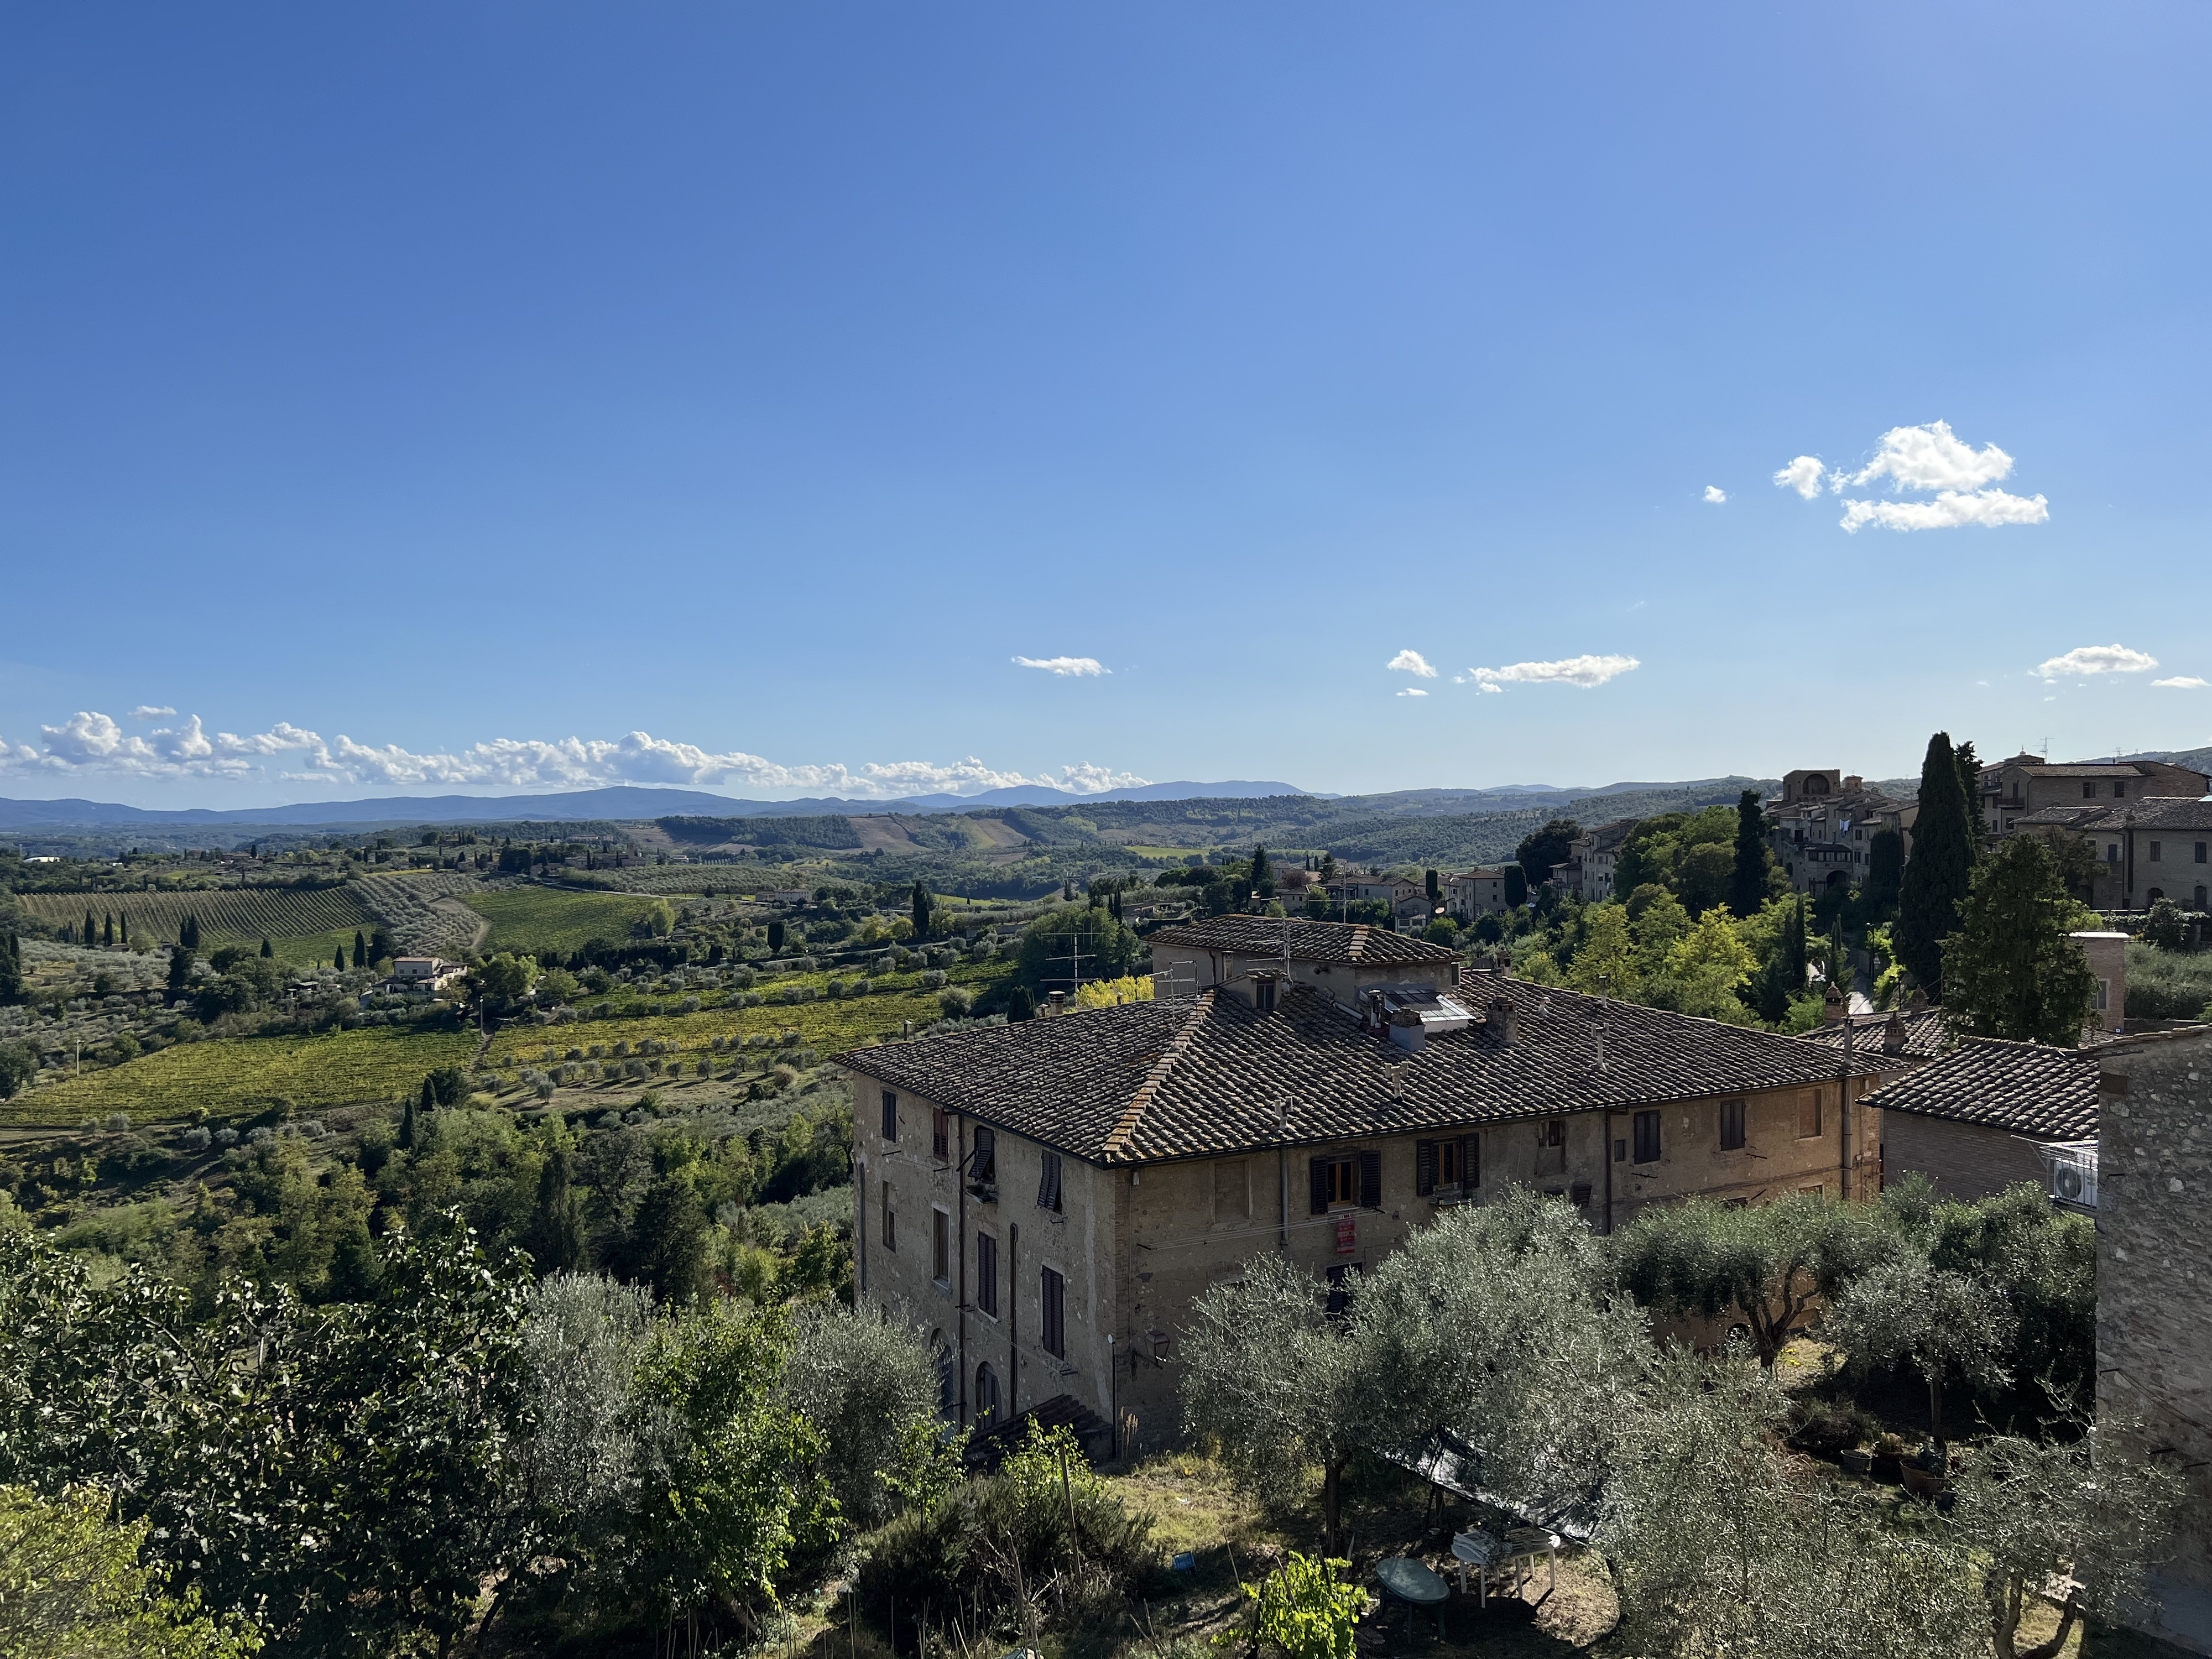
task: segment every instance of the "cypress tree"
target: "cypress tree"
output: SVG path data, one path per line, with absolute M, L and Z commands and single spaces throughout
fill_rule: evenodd
M 2082 949 L 2070 936 L 2080 912 L 2045 842 L 2035 835 L 2008 837 L 1999 852 L 1974 872 L 1969 896 L 1960 909 L 1960 929 L 1943 942 L 1946 1025 L 1962 1035 L 2073 1047 L 2091 1016 L 2096 980 Z
M 1441 894 L 1439 872 L 1433 868 L 1425 871 L 1425 880 L 1426 895 L 1432 910 L 1441 902 Z
M 366 940 L 363 933 L 357 929 L 355 937 L 353 950 L 352 965 L 357 969 L 368 966 L 368 954 Z
M 118 919 L 118 933 L 121 942 L 127 949 L 130 940 L 127 912 L 121 914 Z
M 334 961 L 334 967 L 341 973 L 344 971 L 347 965 L 344 949 L 342 945 L 335 951 Z
M 1252 888 L 1261 899 L 1272 897 L 1275 886 L 1272 864 L 1265 846 L 1256 844 L 1252 858 L 1250 870 Z
M 916 880 L 911 890 L 910 900 L 913 935 L 916 940 L 927 939 L 931 930 L 933 904 L 931 894 L 925 883 Z
M 106 947 L 112 948 L 116 943 L 114 918 L 112 913 L 106 913 L 103 918 L 103 932 L 102 943 Z
M 411 1152 L 417 1147 L 420 1133 L 417 1099 L 410 1097 L 405 1104 L 400 1131 L 400 1143 L 403 1148 Z M 420 1091 L 419 1112 L 424 1117 L 434 1109 L 434 1091 L 429 1078 L 426 1074 Z
M 89 947 L 97 943 L 97 924 L 93 912 L 88 908 L 84 917 L 82 940 L 86 946 Z
M 1959 754 L 1946 732 L 1932 734 L 1924 757 L 1911 857 L 1905 867 L 1900 888 L 1899 917 L 1892 933 L 1900 962 L 1934 1001 L 1942 1000 L 1942 943 L 1957 930 L 1959 908 L 1968 895 L 1978 841 L 1977 810 L 1967 801 Z
M 261 942 L 259 954 L 264 958 L 273 958 L 273 951 L 270 939 L 264 936 Z
M 22 989 L 20 962 L 20 940 L 13 932 L 0 936 L 0 1002 L 11 1002 L 21 997 Z
M 1758 912 L 1766 891 L 1768 854 L 1763 808 L 1759 794 L 1755 790 L 1745 789 L 1740 795 L 1729 901 L 1730 912 L 1738 918 L 1747 918 Z
M 555 1141 L 541 1169 L 533 1213 L 525 1243 L 541 1278 L 557 1272 L 574 1272 L 584 1264 L 585 1238 L 581 1207 L 573 1188 L 568 1147 L 564 1137 Z

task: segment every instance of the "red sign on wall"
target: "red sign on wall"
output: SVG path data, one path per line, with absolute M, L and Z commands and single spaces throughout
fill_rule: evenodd
M 1335 1253 L 1339 1255 L 1350 1255 L 1355 1253 L 1357 1248 L 1355 1222 L 1354 1217 L 1347 1213 L 1339 1215 L 1335 1219 Z

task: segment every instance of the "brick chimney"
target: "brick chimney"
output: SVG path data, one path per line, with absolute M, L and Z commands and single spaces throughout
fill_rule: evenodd
M 2123 1030 L 2126 994 L 2125 948 L 2129 936 L 2120 932 L 2082 931 L 2069 935 L 2083 950 L 2099 984 L 2089 1024 L 2106 1032 Z
M 1901 1055 L 1905 1052 L 1908 1038 L 1907 1030 L 1902 1017 L 1893 1010 L 1884 1025 L 1882 1035 L 1882 1052 L 1887 1055 Z
M 1838 988 L 1830 986 L 1823 1002 L 1823 1022 L 1830 1026 L 1843 1023 L 1848 1010 L 1848 1001 Z
M 1488 1006 L 1487 1026 L 1499 1046 L 1510 1046 L 1512 1042 L 1515 1011 L 1510 1000 L 1501 995 L 1494 999 Z

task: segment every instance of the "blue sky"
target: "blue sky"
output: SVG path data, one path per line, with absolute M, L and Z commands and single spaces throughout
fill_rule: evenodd
M 2075 753 L 2212 743 L 2212 640 L 2206 494 L 2207 11 L 2181 5 L 1531 6 L 727 4 L 16 7 L 0 20 L 0 793 L 216 805 L 385 793 L 687 781 L 738 795 L 876 794 L 1031 779 L 1277 778 L 1328 790 L 1686 776 L 1832 763 L 1877 776 L 1914 769 L 1929 730 Z M 1808 455 L 1810 500 L 1772 478 Z M 1883 520 L 2014 519 L 1915 530 Z

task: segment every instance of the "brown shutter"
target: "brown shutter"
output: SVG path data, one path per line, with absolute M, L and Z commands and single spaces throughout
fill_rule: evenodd
M 1381 1156 L 1379 1152 L 1364 1152 L 1358 1154 L 1359 1206 L 1367 1209 L 1379 1209 L 1381 1205 Z
M 1462 1138 L 1462 1170 L 1463 1188 L 1470 1193 L 1480 1184 L 1480 1144 L 1479 1133 L 1469 1133 Z
M 1329 1206 L 1329 1167 L 1331 1160 L 1316 1157 L 1310 1161 L 1310 1213 L 1317 1215 L 1326 1213 Z
M 1417 1195 L 1431 1195 L 1435 1190 L 1437 1176 L 1437 1142 L 1424 1140 L 1416 1144 L 1416 1183 Z

